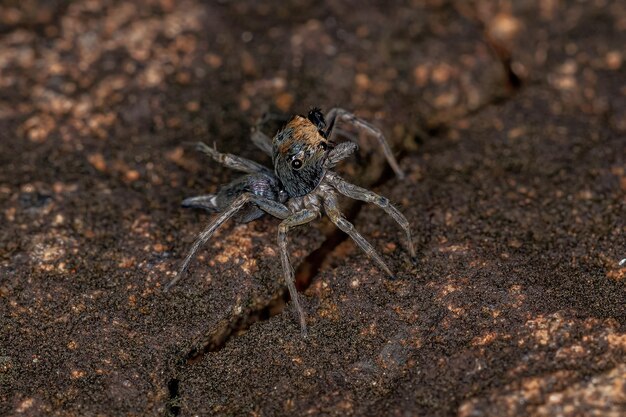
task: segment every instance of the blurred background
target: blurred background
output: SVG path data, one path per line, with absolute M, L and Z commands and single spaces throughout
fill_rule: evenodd
M 626 103 L 626 4 L 619 0 L 323 1 L 223 1 L 3 0 L 0 9 L 0 414 L 13 415 L 465 415 L 620 415 L 624 410 L 626 332 L 624 269 L 616 264 L 626 253 L 624 220 Z M 178 207 L 184 197 L 212 192 L 234 174 L 194 153 L 185 142 L 202 140 L 223 150 L 266 163 L 270 162 L 249 142 L 250 129 L 263 113 L 304 114 L 312 107 L 344 107 L 383 129 L 409 178 L 396 180 L 373 143 L 342 170 L 349 179 L 392 198 L 414 226 L 421 260 L 417 267 L 408 265 L 400 231 L 376 209 L 347 203 L 348 218 L 379 248 L 401 279 L 389 284 L 346 237 L 325 223 L 293 234 L 292 250 L 312 334 L 310 342 L 301 340 L 283 287 L 275 245 L 276 221 L 266 218 L 246 226 L 228 225 L 201 254 L 192 275 L 166 296 L 162 291 L 208 216 Z M 270 136 L 278 125 L 264 126 Z

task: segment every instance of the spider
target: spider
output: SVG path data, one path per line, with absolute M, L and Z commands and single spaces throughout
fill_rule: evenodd
M 219 227 L 233 216 L 240 222 L 249 222 L 262 216 L 266 213 L 282 220 L 278 228 L 278 243 L 285 281 L 304 336 L 307 334 L 305 315 L 299 303 L 294 276 L 287 249 L 287 236 L 290 229 L 313 221 L 325 213 L 338 228 L 349 235 L 355 242 L 391 279 L 395 278 L 390 269 L 374 248 L 342 214 L 338 207 L 337 192 L 350 198 L 374 204 L 381 208 L 399 224 L 406 234 L 410 256 L 414 262 L 416 258 L 409 223 L 405 216 L 392 205 L 387 198 L 348 182 L 332 171 L 333 167 L 356 151 L 359 146 L 350 141 L 334 144 L 331 138 L 336 121 L 348 123 L 375 136 L 382 148 L 388 162 L 399 178 L 404 176 L 382 132 L 367 122 L 340 108 L 331 109 L 327 115 L 328 122 L 319 108 L 312 108 L 306 116 L 294 115 L 271 140 L 257 128 L 253 131 L 252 140 L 258 147 L 272 158 L 273 170 L 253 161 L 231 154 L 221 153 L 201 142 L 196 143 L 196 148 L 224 166 L 248 174 L 223 186 L 216 194 L 202 195 L 188 198 L 183 201 L 183 207 L 204 209 L 218 214 L 202 233 L 198 235 L 175 278 L 165 288 L 166 292 L 183 276 L 197 250 L 208 241 Z

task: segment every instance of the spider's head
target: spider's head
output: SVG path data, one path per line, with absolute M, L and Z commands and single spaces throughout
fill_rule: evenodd
M 273 139 L 273 161 L 276 174 L 279 178 L 290 197 L 304 196 L 314 190 L 320 182 L 324 175 L 324 164 L 330 147 L 324 131 L 326 124 L 323 115 L 319 109 L 315 108 L 309 112 L 308 117 L 295 116 L 279 131 Z

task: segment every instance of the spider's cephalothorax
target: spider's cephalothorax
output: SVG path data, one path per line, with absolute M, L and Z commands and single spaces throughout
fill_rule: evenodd
M 304 312 L 300 306 L 294 280 L 294 272 L 289 260 L 287 245 L 287 234 L 290 229 L 311 222 L 323 213 L 327 215 L 333 223 L 352 238 L 355 242 L 390 278 L 394 276 L 382 258 L 371 245 L 342 214 L 337 203 L 337 192 L 345 196 L 377 205 L 395 220 L 405 232 L 411 258 L 415 260 L 415 251 L 408 221 L 387 199 L 370 191 L 347 182 L 332 171 L 333 167 L 357 150 L 357 145 L 351 142 L 343 142 L 333 147 L 331 139 L 333 126 L 340 121 L 351 124 L 374 135 L 379 142 L 388 161 L 398 177 L 404 176 L 380 130 L 342 109 L 334 108 L 327 115 L 328 125 L 322 111 L 314 107 L 306 117 L 295 116 L 271 139 L 258 130 L 254 132 L 252 139 L 259 148 L 272 157 L 274 169 L 270 169 L 253 161 L 230 154 L 221 153 L 200 142 L 196 147 L 221 164 L 247 174 L 222 187 L 217 194 L 203 195 L 185 199 L 182 205 L 219 213 L 211 223 L 197 238 L 182 265 L 177 277 L 166 286 L 166 291 L 180 279 L 199 247 L 208 241 L 220 225 L 233 216 L 244 222 L 252 221 L 266 213 L 282 220 L 278 229 L 278 242 L 285 281 L 290 293 L 292 302 L 298 314 L 302 332 L 306 335 L 306 322 Z
M 306 118 L 302 116 L 295 116 L 273 137 L 272 150 L 272 155 L 275 172 L 290 197 L 300 197 L 308 194 L 318 186 L 324 175 L 325 170 L 324 165 L 330 147 L 324 130 L 325 122 L 322 113 L 317 109 L 313 109 Z

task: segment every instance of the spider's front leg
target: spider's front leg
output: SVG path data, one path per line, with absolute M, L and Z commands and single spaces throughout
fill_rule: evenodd
M 329 153 L 324 165 L 325 169 L 330 169 L 334 167 L 341 161 L 351 156 L 354 152 L 358 150 L 358 145 L 353 142 L 342 142 L 335 146 Z
M 362 201 L 376 205 L 385 211 L 389 216 L 393 218 L 404 231 L 406 235 L 409 253 L 414 264 L 416 261 L 416 251 L 412 239 L 412 235 L 409 222 L 406 218 L 397 208 L 392 205 L 386 197 L 383 197 L 371 191 L 347 182 L 333 172 L 328 172 L 325 178 L 337 191 L 346 196 L 353 199 Z
M 392 279 L 395 279 L 395 277 L 382 258 L 368 241 L 354 228 L 353 224 L 346 219 L 345 218 L 339 209 L 337 199 L 333 191 L 329 191 L 324 196 L 324 210 L 333 223 L 341 230 L 350 236 L 354 241 L 366 254 L 369 257 Z
M 278 233 L 278 243 L 285 280 L 287 286 L 290 294 L 291 299 L 299 319 L 301 327 L 302 336 L 307 336 L 307 331 L 305 315 L 299 303 L 298 296 L 295 284 L 295 274 L 290 262 L 287 247 L 287 235 L 289 230 L 294 227 L 308 223 L 320 216 L 319 208 L 306 208 L 293 214 L 280 223 Z
M 326 134 L 329 139 L 336 121 L 341 121 L 352 124 L 357 128 L 365 131 L 372 135 L 376 138 L 383 150 L 385 157 L 399 179 L 404 179 L 404 174 L 393 154 L 387 141 L 381 130 L 373 125 L 342 108 L 333 108 L 327 113 L 328 126 Z

